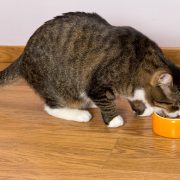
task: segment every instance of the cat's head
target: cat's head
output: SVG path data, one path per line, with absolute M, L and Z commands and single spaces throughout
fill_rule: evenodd
M 128 97 L 129 101 L 132 108 L 138 115 L 143 116 L 148 116 L 152 114 L 153 112 L 157 112 L 159 114 L 164 114 L 170 117 L 175 117 L 180 116 L 180 94 L 179 81 L 180 75 L 179 77 L 174 77 L 173 79 L 173 75 L 170 71 L 162 70 L 158 70 L 151 76 L 149 84 L 145 87 L 139 89 L 135 89 L 133 97 Z M 177 76 L 177 72 L 176 75 Z

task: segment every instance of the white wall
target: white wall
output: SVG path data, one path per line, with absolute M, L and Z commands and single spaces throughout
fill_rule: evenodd
M 30 36 L 34 31 L 37 28 L 45 21 L 51 18 L 64 12 L 74 11 L 78 11 L 97 12 L 112 24 L 121 26 L 122 25 L 129 25 L 134 27 L 141 31 L 157 42 L 160 46 L 165 47 L 180 47 L 180 0 L 0 0 L 0 45 L 24 45 L 27 41 Z

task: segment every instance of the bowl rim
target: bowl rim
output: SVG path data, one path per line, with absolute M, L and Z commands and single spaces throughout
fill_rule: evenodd
M 155 112 L 154 111 L 154 115 L 159 117 L 160 118 L 164 120 L 173 121 L 180 121 L 180 118 L 169 118 L 163 117 L 158 114 Z

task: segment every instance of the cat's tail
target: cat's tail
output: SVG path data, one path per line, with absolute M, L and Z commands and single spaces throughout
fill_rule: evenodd
M 16 78 L 20 76 L 20 67 L 22 56 L 20 56 L 16 61 L 11 64 L 6 68 L 2 71 L 0 71 L 0 85 L 4 85 L 9 83 L 16 79 Z

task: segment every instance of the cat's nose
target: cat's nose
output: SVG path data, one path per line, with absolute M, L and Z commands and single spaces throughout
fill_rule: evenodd
M 155 109 L 155 112 L 160 115 L 163 116 L 164 112 L 162 109 Z

